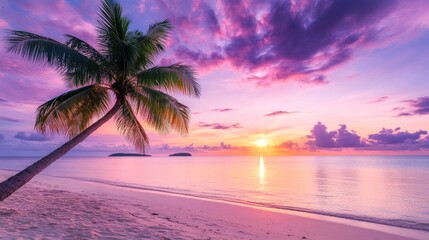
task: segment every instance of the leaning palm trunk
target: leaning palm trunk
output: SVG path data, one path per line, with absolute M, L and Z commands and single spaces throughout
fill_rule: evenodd
M 98 128 L 115 115 L 117 128 L 135 147 L 137 151 L 144 153 L 149 142 L 148 135 L 137 117 L 142 117 L 148 125 L 160 132 L 166 133 L 173 129 L 186 135 L 189 127 L 190 112 L 188 107 L 169 94 L 174 92 L 196 97 L 200 97 L 200 88 L 193 69 L 189 66 L 178 63 L 167 66 L 155 66 L 152 60 L 165 49 L 165 44 L 172 26 L 168 20 L 150 25 L 145 33 L 138 30 L 129 30 L 130 20 L 122 14 L 122 7 L 114 0 L 103 0 L 101 4 L 97 29 L 98 49 L 78 38 L 67 34 L 65 43 L 30 32 L 13 30 L 8 32 L 6 39 L 8 51 L 19 55 L 31 61 L 43 63 L 56 69 L 72 90 L 50 100 L 38 107 L 35 126 L 35 130 L 42 133 L 65 134 L 71 140 L 37 162 L 0 184 L 0 201 L 4 200 L 52 163 L 86 138 Z M 106 115 L 90 126 L 92 119 L 108 110 L 111 96 L 116 96 L 117 101 L 114 106 Z
M 15 175 L 0 183 L 0 201 L 2 201 L 8 197 L 20 188 L 27 183 L 35 176 L 46 168 L 55 161 L 64 155 L 70 150 L 78 144 L 84 140 L 101 126 L 114 116 L 121 106 L 121 102 L 118 100 L 115 104 L 113 108 L 104 116 L 89 127 L 83 131 L 75 137 L 52 152 L 46 156 L 42 158 L 28 167 Z

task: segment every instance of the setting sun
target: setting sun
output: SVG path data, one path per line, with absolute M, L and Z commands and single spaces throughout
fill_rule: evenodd
M 259 147 L 266 147 L 267 145 L 267 140 L 263 139 L 260 139 L 256 141 L 256 145 Z

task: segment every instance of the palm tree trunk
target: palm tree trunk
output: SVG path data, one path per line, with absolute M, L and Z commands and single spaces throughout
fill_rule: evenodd
M 117 100 L 115 104 L 111 110 L 107 114 L 83 131 L 75 137 L 52 152 L 46 156 L 42 158 L 28 167 L 15 175 L 0 183 L 0 202 L 8 197 L 20 188 L 27 183 L 35 176 L 42 171 L 52 163 L 59 158 L 66 154 L 70 150 L 85 139 L 96 130 L 114 116 L 121 106 L 121 101 Z

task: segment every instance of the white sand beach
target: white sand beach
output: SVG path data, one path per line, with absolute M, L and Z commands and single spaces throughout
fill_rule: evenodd
M 385 240 L 414 239 L 429 239 L 429 233 L 341 219 L 294 212 L 279 212 L 235 204 L 139 190 L 132 190 L 95 183 L 45 176 L 38 176 L 13 195 L 0 204 L 0 239 L 7 239 L 244 239 L 306 239 L 323 240 L 342 239 L 346 240 L 371 239 Z M 0 171 L 0 181 L 14 173 L 7 171 Z

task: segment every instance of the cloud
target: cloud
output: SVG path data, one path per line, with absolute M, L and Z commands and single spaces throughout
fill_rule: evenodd
M 306 136 L 308 139 L 307 144 L 313 147 L 320 148 L 353 148 L 362 147 L 366 145 L 362 140 L 360 136 L 356 134 L 354 130 L 348 131 L 346 125 L 340 125 L 339 130 L 327 132 L 327 127 L 322 123 L 318 122 L 311 131 L 311 135 Z
M 242 126 L 238 123 L 230 124 L 212 123 L 208 123 L 200 122 L 196 125 L 199 127 L 205 128 L 209 128 L 213 129 L 222 130 L 233 129 L 242 128 Z
M 329 72 L 352 59 L 357 50 L 382 46 L 392 40 L 409 39 L 429 26 L 424 9 L 429 5 L 423 1 L 404 2 L 393 0 L 363 0 L 359 1 L 345 0 L 290 1 L 264 0 L 233 1 L 229 0 L 207 1 L 171 0 L 140 0 L 136 7 L 142 11 L 144 20 L 169 18 L 177 29 L 173 31 L 170 48 L 174 49 L 172 58 L 176 61 L 186 61 L 196 66 L 199 71 L 225 63 L 229 64 L 242 73 L 242 80 L 247 80 L 261 86 L 267 86 L 275 82 L 299 81 L 306 84 L 327 84 Z M 129 3 L 123 2 L 129 7 Z
M 135 148 L 127 143 L 119 142 L 103 143 L 102 140 L 106 138 L 106 136 L 102 136 L 102 137 L 97 136 L 96 139 L 101 139 L 98 141 L 85 141 L 76 146 L 76 147 L 72 149 L 73 153 L 77 153 L 86 152 L 84 153 L 93 152 L 106 152 L 110 153 L 119 152 L 135 152 L 136 150 Z
M 343 148 L 354 148 L 358 150 L 379 151 L 412 150 L 429 149 L 429 136 L 427 131 L 421 130 L 414 132 L 403 131 L 399 128 L 391 129 L 382 128 L 379 132 L 373 134 L 369 134 L 367 138 L 363 138 L 354 131 L 348 131 L 346 125 L 341 124 L 338 130 L 332 131 L 328 131 L 326 126 L 319 122 L 313 127 L 310 135 L 307 136 L 308 141 L 306 143 L 312 150 L 317 149 L 340 150 Z M 294 142 L 285 142 L 283 146 L 284 148 L 295 147 Z
M 276 111 L 263 115 L 266 116 L 274 116 L 283 115 L 287 115 L 295 113 L 298 113 L 295 111 L 291 112 L 287 111 Z
M 1 19 L 0 20 L 0 29 L 3 29 L 8 27 L 9 25 L 5 20 Z
M 198 152 L 211 151 L 215 152 L 216 151 L 235 150 L 240 149 L 245 147 L 232 146 L 234 145 L 223 143 L 225 142 L 221 142 L 217 145 L 197 145 L 191 144 L 184 146 L 170 146 L 169 144 L 165 144 L 155 147 L 156 150 L 161 151 L 170 151 L 177 152 L 181 151 L 188 152 Z
M 417 143 L 417 140 L 421 138 L 421 136 L 425 135 L 429 132 L 422 130 L 420 130 L 413 133 L 411 133 L 407 131 L 400 131 L 400 128 L 392 129 L 387 129 L 383 128 L 380 132 L 374 134 L 370 134 L 368 138 L 375 144 L 396 144 L 409 143 L 414 144 L 412 143 Z
M 353 1 L 335 0 L 327 1 L 309 2 L 298 7 L 288 2 L 277 2 L 272 5 L 267 18 L 271 29 L 266 36 L 272 49 L 265 54 L 261 56 L 264 63 L 273 63 L 278 64 L 279 68 L 274 68 L 274 77 L 278 80 L 288 80 L 293 77 L 300 77 L 301 81 L 307 81 L 318 83 L 325 82 L 325 72 L 349 60 L 355 50 L 362 47 L 367 43 L 375 39 L 376 29 L 376 23 L 381 20 L 392 1 Z
M 200 50 L 192 50 L 184 46 L 180 46 L 176 49 L 175 53 L 177 58 L 182 60 L 183 61 L 192 62 L 196 63 L 200 66 L 204 66 L 205 68 L 214 66 L 218 66 L 220 63 L 224 62 L 224 56 L 223 56 L 218 52 L 213 52 L 209 54 L 205 53 Z
M 0 121 L 16 122 L 20 122 L 22 121 L 17 119 L 1 116 L 0 117 Z
M 256 80 L 259 85 L 268 85 L 273 81 L 287 81 L 295 79 L 305 83 L 318 84 L 326 83 L 325 73 L 349 60 L 355 50 L 366 46 L 370 43 L 377 41 L 380 30 L 379 22 L 393 10 L 395 5 L 395 1 L 373 1 L 369 0 L 359 1 L 336 0 L 330 1 L 321 0 L 316 2 L 310 1 L 299 3 L 288 1 L 274 1 L 262 2 L 258 1 L 244 2 L 237 1 L 233 2 L 224 0 L 223 4 L 226 26 L 225 32 L 230 33 L 226 37 L 226 43 L 221 51 L 228 61 L 238 68 L 245 69 L 251 72 L 263 71 L 266 73 L 257 77 L 250 75 L 247 79 Z M 266 9 L 265 17 L 258 17 L 258 9 Z
M 424 115 L 428 115 L 429 113 L 429 96 L 424 96 L 426 97 L 422 97 L 415 99 L 411 99 L 402 101 L 408 105 L 405 107 L 399 107 L 393 109 L 403 111 L 397 115 L 400 116 L 405 116 Z
M 79 3 L 62 0 L 55 1 L 45 0 L 41 0 L 36 3 L 32 1 L 3 1 L 0 10 L 1 21 L 7 22 L 7 28 L 12 29 L 28 31 L 43 35 L 62 41 L 64 40 L 63 34 L 68 33 L 95 44 L 96 36 L 96 29 L 93 24 L 96 22 L 96 16 L 92 14 L 97 13 L 98 1 L 80 1 Z M 60 80 L 59 74 L 55 74 L 54 68 L 47 67 L 40 63 L 35 63 L 27 60 L 15 54 L 6 53 L 5 41 L 0 41 L 0 76 L 0 97 L 11 102 L 39 102 L 44 100 L 48 97 L 52 96 L 52 89 L 60 88 L 64 90 L 64 85 Z M 4 39 L 6 32 L 0 30 L 0 39 Z M 22 19 L 23 14 L 27 20 Z
M 311 139 L 315 139 L 307 142 L 310 146 L 315 146 L 321 148 L 331 148 L 335 147 L 335 142 L 334 138 L 336 134 L 336 132 L 327 132 L 327 127 L 319 122 L 313 127 L 311 131 L 311 135 L 307 136 L 307 138 Z
M 389 39 L 404 35 L 401 30 L 407 29 L 409 36 L 427 26 L 423 11 L 416 11 L 416 15 L 407 18 L 408 25 L 397 19 L 402 19 L 403 12 L 425 8 L 425 3 L 410 3 L 406 4 L 393 0 L 381 0 L 377 1 L 367 0 L 358 1 L 348 0 L 288 1 L 264 0 L 232 1 L 228 0 L 210 1 L 170 1 L 157 0 L 153 1 L 145 0 L 139 2 L 138 6 L 147 17 L 170 18 L 176 28 L 172 36 L 171 46 L 174 51 L 175 60 L 189 62 L 201 69 L 228 63 L 243 73 L 243 79 L 256 83 L 261 86 L 267 86 L 274 82 L 297 81 L 308 84 L 326 84 L 328 72 L 349 61 L 357 50 L 372 47 L 382 46 Z
M 95 43 L 95 28 L 93 24 L 87 21 L 83 15 L 95 17 L 98 3 L 95 1 L 91 1 L 90 6 L 73 6 L 73 4 L 63 0 L 60 0 L 53 2 L 49 0 L 41 0 L 36 3 L 32 1 L 17 1 L 10 2 L 8 7 L 15 10 L 9 12 L 5 11 L 3 16 L 9 21 L 10 28 L 16 29 L 17 28 L 45 34 L 49 33 L 52 37 L 52 34 L 58 36 L 63 34 L 65 30 L 70 34 L 77 36 Z M 31 19 L 33 24 L 29 24 L 21 19 L 21 14 L 17 14 L 18 12 L 26 14 L 27 19 Z
M 225 112 L 237 110 L 238 109 L 226 108 L 217 109 L 219 108 L 215 109 L 212 109 L 212 111 L 217 112 Z
M 162 145 L 154 147 L 155 150 L 162 151 L 173 151 L 177 152 L 181 151 L 188 152 L 192 152 L 196 151 L 194 145 L 195 144 L 190 144 L 186 146 L 170 146 L 170 144 L 162 144 Z
M 356 134 L 356 132 L 352 130 L 351 131 L 347 130 L 347 129 L 346 125 L 340 125 L 340 127 L 337 131 L 336 141 L 336 145 L 339 147 L 362 147 L 366 144 L 362 141 L 360 136 Z
M 216 14 L 213 9 L 208 6 L 209 5 L 203 5 L 205 6 L 204 10 L 205 12 L 204 17 L 205 15 L 206 24 L 211 32 L 217 33 L 220 32 L 220 27 L 219 22 L 217 18 Z
M 7 102 L 8 102 L 6 99 L 0 98 L 0 102 L 6 103 Z
M 383 97 L 379 97 L 371 100 L 367 103 L 374 104 L 386 101 L 388 98 L 388 96 L 381 96 Z
M 0 134 L 0 140 L 4 140 L 4 134 Z
M 232 146 L 231 144 L 225 144 L 224 142 L 220 142 L 220 144 L 218 145 L 204 145 L 198 148 L 201 151 L 214 151 L 229 150 L 238 149 L 239 147 Z
M 37 133 L 33 133 L 27 134 L 23 132 L 18 132 L 14 137 L 14 138 L 26 141 L 36 141 L 41 142 L 50 140 L 49 138 L 43 135 Z
M 276 148 L 290 150 L 299 150 L 303 149 L 299 144 L 289 140 L 284 142 L 283 142 L 280 144 L 276 146 Z

